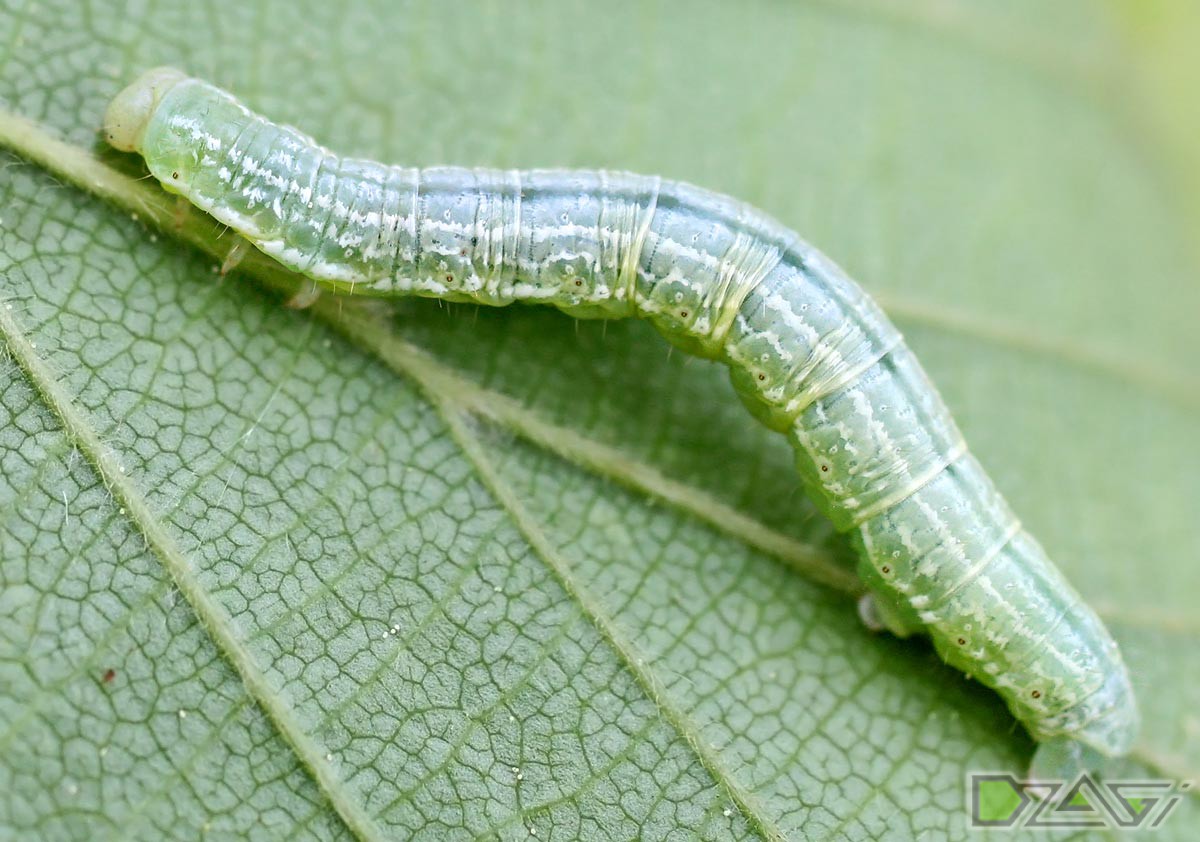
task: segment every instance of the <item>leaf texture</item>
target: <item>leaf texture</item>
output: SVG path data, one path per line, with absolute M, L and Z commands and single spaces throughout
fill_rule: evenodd
M 856 619 L 849 550 L 803 498 L 785 445 L 746 416 L 718 367 L 673 355 L 645 324 L 579 323 L 531 308 L 485 311 L 413 301 L 387 307 L 325 297 L 306 312 L 282 308 L 280 294 L 301 283 L 253 256 L 230 278 L 214 273 L 232 238 L 194 214 L 182 220 L 132 160 L 104 150 L 96 133 L 107 98 L 143 68 L 169 62 L 228 86 L 264 113 L 300 126 L 337 150 L 411 164 L 572 165 L 656 172 L 734 193 L 774 213 L 848 268 L 893 313 L 1016 510 L 1113 629 L 1130 661 L 1147 725 L 1123 774 L 1194 778 L 1200 768 L 1200 626 L 1193 609 L 1200 586 L 1200 388 L 1194 370 L 1200 263 L 1169 185 L 1173 159 L 1133 136 L 1112 55 L 1127 23 L 1095 4 L 1011 4 L 1002 11 L 955 3 L 682 4 L 308 3 L 49 3 L 0 8 L 0 142 L 0 337 L 0 837 L 59 839 L 753 839 L 961 838 L 965 777 L 970 770 L 1023 770 L 1033 746 L 996 697 L 942 665 L 925 644 L 869 634 Z M 1200 812 L 1189 797 L 1158 835 L 1186 839 Z

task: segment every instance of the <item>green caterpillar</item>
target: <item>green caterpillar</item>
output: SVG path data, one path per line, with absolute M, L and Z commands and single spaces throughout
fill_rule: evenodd
M 792 231 L 744 203 L 684 183 L 606 171 L 502 171 L 445 167 L 414 169 L 340 157 L 295 130 L 252 113 L 227 92 L 166 67 L 144 74 L 112 101 L 105 118 L 106 139 L 117 149 L 141 152 L 153 176 L 281 263 L 331 289 L 378 296 L 414 295 L 499 306 L 517 301 L 546 303 L 577 317 L 645 317 L 670 341 L 688 352 L 727 363 L 738 395 L 760 421 L 789 437 L 803 484 L 821 509 L 858 546 L 860 573 L 871 594 L 860 607 L 866 620 L 900 635 L 927 634 L 944 660 L 996 690 L 1040 744 L 1031 772 L 1036 777 L 1067 777 L 1129 750 L 1139 724 L 1128 673 L 1108 632 L 1014 516 L 966 445 L 940 397 L 900 335 L 867 294 Z

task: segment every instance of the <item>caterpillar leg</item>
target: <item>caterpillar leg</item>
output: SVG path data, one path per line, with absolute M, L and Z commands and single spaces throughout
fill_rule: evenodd
M 873 566 L 865 560 L 860 560 L 857 569 L 858 575 L 869 590 L 859 600 L 857 605 L 859 617 L 865 626 L 872 631 L 887 631 L 900 638 L 905 638 L 925 632 L 924 625 L 911 607 L 888 595 L 880 576 Z
M 900 638 L 904 638 L 921 633 L 923 626 L 904 615 L 902 611 L 892 609 L 885 601 L 879 599 L 876 595 L 868 593 L 858 599 L 857 608 L 860 619 L 867 628 L 874 632 L 887 631 Z
M 1057 737 L 1040 743 L 1035 751 L 1026 777 L 1031 781 L 1062 780 L 1070 784 L 1083 772 L 1095 772 L 1102 768 L 1105 759 L 1103 755 L 1096 750 L 1078 741 L 1065 737 Z
M 181 231 L 192 206 L 188 200 L 181 194 L 178 194 L 173 215 L 173 224 L 176 231 Z
M 285 306 L 291 309 L 299 310 L 303 310 L 308 308 L 316 302 L 320 296 L 321 290 L 316 284 L 312 284 L 297 291 L 285 302 Z
M 246 240 L 238 237 L 236 242 L 227 254 L 219 270 L 221 276 L 225 276 L 236 267 L 243 260 L 249 249 L 251 244 Z

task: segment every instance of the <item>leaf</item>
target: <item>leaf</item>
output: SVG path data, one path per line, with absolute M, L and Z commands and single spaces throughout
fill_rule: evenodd
M 193 213 L 177 231 L 173 203 L 95 136 L 106 100 L 140 69 L 169 62 L 227 85 L 271 117 L 297 124 L 338 150 L 411 163 L 613 166 L 686 179 L 751 200 L 804 233 L 880 296 L 933 374 L 976 450 L 1020 513 L 1114 630 L 1132 666 L 1147 725 L 1125 774 L 1193 778 L 1200 767 L 1198 557 L 1200 390 L 1194 377 L 1197 260 L 1153 145 L 1135 142 L 1122 119 L 1128 96 L 1106 59 L 1122 34 L 1095 4 L 976 6 L 874 3 L 682 5 L 280 4 L 256 0 L 235 7 L 169 6 L 132 18 L 125 6 L 78 12 L 49 3 L 6 12 L 0 137 L 13 152 L 0 171 L 0 464 L 0 829 L 17 838 L 940 838 L 965 834 L 964 779 L 969 770 L 1023 770 L 1033 746 L 996 697 L 943 666 L 924 643 L 868 634 L 856 620 L 847 548 L 802 498 L 784 443 L 748 420 L 717 367 L 671 354 L 643 323 L 581 324 L 533 308 L 485 311 L 408 301 L 395 309 L 326 297 L 304 313 L 279 306 L 298 281 L 254 256 L 229 279 L 212 274 L 231 239 Z M 1199 810 L 1189 797 L 1159 833 L 1184 839 Z

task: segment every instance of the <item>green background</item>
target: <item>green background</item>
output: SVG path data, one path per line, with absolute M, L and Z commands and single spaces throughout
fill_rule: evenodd
M 955 838 L 964 832 L 967 772 L 1024 769 L 1033 745 L 996 697 L 940 664 L 926 644 L 866 633 L 856 618 L 846 547 L 803 499 L 785 443 L 749 420 L 718 367 L 672 354 L 644 323 L 581 323 L 531 308 L 490 311 L 406 301 L 393 309 L 325 299 L 304 312 L 279 306 L 295 281 L 255 257 L 226 279 L 213 274 L 232 237 L 193 215 L 182 226 L 133 158 L 105 151 L 96 134 L 107 99 L 142 69 L 167 62 L 231 88 L 249 104 L 341 151 L 408 164 L 616 167 L 693 181 L 761 205 L 845 266 L 895 317 L 1013 507 L 1114 630 L 1130 664 L 1146 722 L 1135 752 L 1111 774 L 1195 779 L 1200 768 L 1200 532 L 1200 383 L 1198 379 L 1200 120 L 1193 105 L 1200 14 L 1183 3 L 747 2 L 487 3 L 85 2 L 9 2 L 0 7 L 0 143 L 0 270 L 0 794 L 0 838 L 510 839 Z M 1188 839 L 1200 812 L 1189 796 L 1158 837 Z

